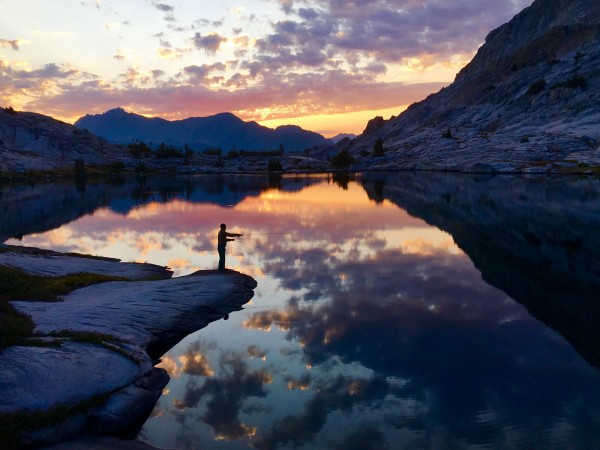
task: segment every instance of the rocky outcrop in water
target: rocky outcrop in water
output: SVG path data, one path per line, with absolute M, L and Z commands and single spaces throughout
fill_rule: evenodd
M 533 172 L 553 170 L 583 170 L 600 166 L 600 9 L 596 0 L 537 0 L 508 23 L 491 32 L 473 59 L 458 75 L 451 85 L 408 108 L 404 113 L 385 122 L 381 119 L 371 121 L 361 136 L 354 141 L 350 152 L 359 160 L 358 167 L 446 170 L 480 172 Z M 382 139 L 386 150 L 385 157 L 370 156 L 376 139 Z

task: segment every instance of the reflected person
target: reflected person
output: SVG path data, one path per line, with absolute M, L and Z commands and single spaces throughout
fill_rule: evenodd
M 226 231 L 226 224 L 220 224 L 220 230 L 218 233 L 218 244 L 217 248 L 219 256 L 219 265 L 218 270 L 221 271 L 225 270 L 225 258 L 226 246 L 228 241 L 234 241 L 233 237 L 239 237 L 243 235 L 239 233 L 230 233 Z

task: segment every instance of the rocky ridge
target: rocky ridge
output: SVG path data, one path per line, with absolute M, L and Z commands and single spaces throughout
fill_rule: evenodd
M 508 23 L 491 32 L 473 59 L 458 75 L 451 85 L 408 108 L 403 114 L 386 121 L 379 117 L 370 122 L 362 135 L 346 148 L 358 161 L 357 168 L 390 168 L 484 172 L 541 172 L 565 169 L 581 169 L 600 165 L 600 25 L 600 8 L 595 0 L 537 0 Z M 377 139 L 382 139 L 386 150 L 385 157 L 375 157 L 370 154 Z
M 128 154 L 122 147 L 111 144 L 99 137 L 70 125 L 47 116 L 30 112 L 18 112 L 8 108 L 0 109 L 0 171 L 24 172 L 28 170 L 48 171 L 66 168 L 72 168 L 75 161 L 81 159 L 85 160 L 86 164 L 99 165 L 106 165 L 121 161 L 129 161 Z

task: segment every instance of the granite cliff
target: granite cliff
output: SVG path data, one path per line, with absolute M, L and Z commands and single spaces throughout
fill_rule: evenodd
M 388 120 L 373 118 L 362 134 L 347 147 L 362 168 L 393 168 L 496 172 L 534 172 L 560 169 L 591 168 L 600 164 L 600 7 L 597 0 L 536 0 L 508 23 L 492 31 L 471 62 L 461 70 L 452 84 L 422 101 L 412 105 L 403 113 Z M 371 155 L 377 138 L 383 140 L 386 155 L 378 157 Z

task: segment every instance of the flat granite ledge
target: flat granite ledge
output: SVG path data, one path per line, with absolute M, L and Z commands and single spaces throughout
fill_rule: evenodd
M 186 336 L 238 310 L 253 297 L 257 282 L 249 276 L 230 270 L 223 271 L 209 270 L 196 272 L 187 276 L 172 278 L 167 268 L 150 264 L 124 263 L 114 260 L 60 254 L 55 252 L 25 252 L 4 247 L 0 253 L 0 263 L 39 275 L 87 272 L 124 276 L 124 269 L 134 281 L 116 281 L 102 283 L 75 290 L 58 302 L 10 301 L 14 308 L 32 318 L 36 334 L 47 336 L 66 330 L 70 333 L 88 333 L 110 337 L 110 342 L 93 343 L 66 341 L 57 347 L 13 346 L 0 353 L 0 428 L 2 419 L 18 413 L 48 412 L 64 406 L 78 412 L 66 420 L 53 426 L 20 433 L 20 445 L 45 445 L 56 444 L 78 435 L 95 434 L 117 435 L 142 423 L 153 408 L 169 378 L 165 371 L 153 367 L 153 363 L 166 351 Z M 0 435 L 0 448 L 4 446 Z M 162 280 L 156 274 L 163 273 Z

